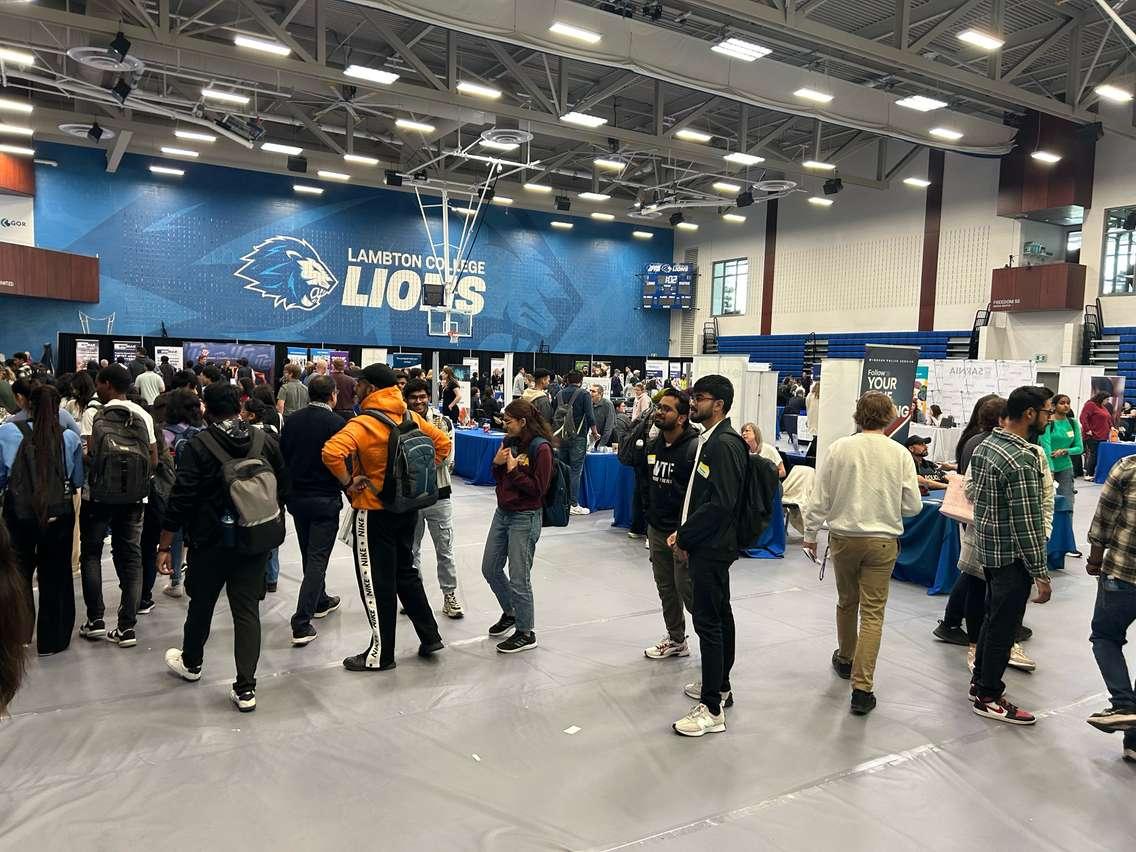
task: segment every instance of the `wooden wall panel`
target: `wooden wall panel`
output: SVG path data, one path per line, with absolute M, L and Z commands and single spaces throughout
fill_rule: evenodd
M 0 295 L 16 295 L 72 301 L 95 302 L 99 301 L 99 262 L 96 258 L 8 243 L 0 243 Z
M 998 216 L 1019 217 L 1031 213 L 1069 206 L 1092 207 L 1092 200 L 1096 141 L 1091 129 L 1060 119 L 1031 112 L 1026 115 L 1016 139 L 1016 148 L 1002 159 L 999 183 Z M 1061 155 L 1061 161 L 1051 165 L 1035 161 L 1030 154 L 1037 150 L 1046 150 Z
M 22 195 L 35 196 L 35 173 L 33 159 L 29 157 L 14 156 L 9 154 L 0 153 L 0 192 Z
M 938 274 L 944 173 L 945 169 L 945 154 L 942 150 L 932 149 L 929 154 L 927 179 L 932 183 L 926 190 L 926 201 L 918 321 L 918 331 L 931 331 L 934 327 Z
M 776 253 L 779 201 L 775 199 L 767 203 L 763 272 L 763 283 L 760 328 L 763 335 L 771 334 L 774 297 L 774 282 L 776 266 Z

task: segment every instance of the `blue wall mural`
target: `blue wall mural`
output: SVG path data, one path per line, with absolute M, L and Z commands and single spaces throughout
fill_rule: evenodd
M 0 323 L 0 351 L 37 350 L 59 331 L 79 331 L 78 310 L 96 317 L 115 313 L 114 333 L 156 335 L 163 320 L 171 336 L 436 347 L 449 345 L 445 338 L 427 335 L 427 313 L 419 308 L 423 284 L 440 281 L 414 194 L 328 183 L 322 198 L 296 196 L 292 178 L 189 163 L 183 179 L 158 177 L 147 170 L 153 158 L 127 155 L 114 175 L 107 174 L 102 151 L 44 143 L 39 156 L 56 160 L 59 167 L 37 167 L 36 236 L 38 246 L 101 256 L 101 300 L 98 306 L 9 297 L 0 303 L 18 321 Z M 461 348 L 531 351 L 543 340 L 553 352 L 628 354 L 666 353 L 669 313 L 642 310 L 640 273 L 645 263 L 672 258 L 672 232 L 659 228 L 650 242 L 632 239 L 630 225 L 571 216 L 572 232 L 552 230 L 548 214 L 490 205 L 481 224 L 459 280 L 455 303 L 474 312 L 471 336 L 460 339 Z M 451 231 L 456 242 L 462 216 L 451 216 Z

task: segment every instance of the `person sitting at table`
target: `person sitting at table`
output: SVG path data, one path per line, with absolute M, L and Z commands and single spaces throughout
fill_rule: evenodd
M 503 429 L 503 423 L 500 405 L 493 393 L 486 393 L 481 401 L 482 418 L 489 420 L 491 428 L 500 430 Z
M 779 479 L 784 479 L 786 475 L 783 459 L 775 447 L 763 441 L 761 432 L 757 425 L 751 422 L 747 422 L 742 427 L 740 434 L 749 449 L 750 455 L 758 455 L 770 461 L 777 470 Z
M 818 529 L 827 520 L 838 593 L 837 616 L 838 648 L 832 654 L 831 665 L 839 677 L 852 680 L 851 713 L 865 716 L 877 705 L 873 689 L 874 673 L 893 568 L 899 552 L 898 541 L 904 530 L 903 518 L 917 516 L 923 509 L 919 486 L 909 455 L 883 432 L 896 416 L 895 405 L 887 394 L 869 391 L 858 399 L 853 419 L 861 432 L 835 440 L 828 448 L 826 462 L 817 475 L 815 486 L 805 516 L 805 552 L 816 562 Z
M 927 425 L 937 428 L 940 427 L 943 417 L 942 411 L 940 406 L 936 404 L 932 404 L 930 407 L 930 411 L 927 420 Z
M 930 438 L 916 436 L 909 436 L 905 444 L 913 460 L 920 488 L 927 492 L 934 490 L 945 490 L 947 486 L 946 472 L 954 470 L 956 466 L 948 463 L 937 464 L 928 459 Z
M 611 438 L 615 423 L 615 411 L 612 402 L 604 396 L 604 390 L 601 385 L 593 384 L 590 388 L 593 410 L 598 436 L 594 442 L 594 448 L 599 448 L 609 446 L 611 442 Z
M 1136 435 L 1136 410 L 1134 410 L 1131 402 L 1124 402 L 1120 419 L 1120 431 L 1122 440 L 1128 441 L 1132 441 Z

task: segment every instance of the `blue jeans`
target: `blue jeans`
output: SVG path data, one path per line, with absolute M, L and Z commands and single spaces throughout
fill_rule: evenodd
M 581 481 L 586 455 L 587 443 L 587 434 L 583 435 L 565 438 L 561 444 L 562 459 L 568 466 L 570 470 L 570 495 L 572 505 L 579 505 Z
M 279 567 L 278 548 L 274 548 L 270 553 L 266 565 L 266 571 L 265 578 L 267 583 L 277 583 L 279 574 Z
M 542 514 L 541 510 L 521 511 L 509 511 L 497 508 L 492 520 L 483 554 L 482 573 L 498 600 L 503 612 L 516 617 L 516 630 L 526 633 L 532 631 L 534 626 L 534 602 L 530 579 L 536 544 L 540 537 Z M 508 578 L 504 573 L 508 561 Z
M 1090 640 L 1092 644 L 1094 656 L 1111 697 L 1112 705 L 1117 708 L 1136 709 L 1136 690 L 1123 653 L 1127 630 L 1136 619 L 1136 585 L 1103 574 L 1099 579 L 1094 613 L 1092 620 Z M 1125 733 L 1125 746 L 1136 747 L 1136 729 Z

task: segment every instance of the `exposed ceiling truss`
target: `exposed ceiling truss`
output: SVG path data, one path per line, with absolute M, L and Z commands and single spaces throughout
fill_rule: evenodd
M 31 73 L 0 61 L 3 95 L 32 99 L 37 138 L 77 141 L 60 133 L 58 124 L 96 121 L 119 134 L 107 150 L 110 171 L 127 151 L 151 155 L 174 143 L 173 125 L 200 130 L 212 126 L 221 139 L 201 148 L 201 161 L 282 172 L 285 164 L 214 127 L 223 115 L 262 122 L 268 140 L 304 148 L 312 169 L 348 170 L 359 183 L 380 184 L 385 167 L 411 174 L 427 163 L 431 180 L 485 180 L 488 164 L 437 159 L 442 152 L 467 147 L 488 127 L 518 127 L 533 134 L 532 142 L 503 157 L 535 164 L 525 177 L 568 193 L 591 190 L 611 194 L 613 213 L 656 191 L 705 200 L 714 181 L 782 177 L 819 185 L 799 162 L 812 157 L 841 164 L 870 160 L 872 166 L 839 171 L 844 182 L 882 188 L 913 156 L 906 145 L 886 145 L 872 133 L 763 109 L 632 73 L 468 35 L 345 0 L 41 0 L 28 5 L 0 5 L 0 46 L 33 50 L 37 61 Z M 1103 120 L 1113 130 L 1135 136 L 1131 110 L 1099 109 L 1094 87 L 1103 82 L 1132 86 L 1136 47 L 1093 0 L 664 0 L 653 24 L 712 42 L 729 33 L 772 47 L 777 60 L 897 95 L 924 94 L 943 98 L 955 110 L 997 121 L 1030 108 L 1079 121 Z M 67 55 L 72 48 L 105 47 L 120 29 L 145 67 L 136 75 L 93 71 Z M 716 145 L 766 158 L 748 171 L 724 163 L 715 149 L 675 138 L 683 127 L 714 135 Z M 652 0 L 589 0 L 581 5 L 654 18 Z M 1002 49 L 986 54 L 957 40 L 965 28 L 981 29 L 1004 38 Z M 401 75 L 388 87 L 344 76 L 343 69 L 353 63 Z M 610 123 L 595 129 L 564 125 L 558 117 L 568 111 L 603 111 Z M 210 86 L 247 93 L 247 107 L 202 100 L 201 89 Z M 235 46 L 236 35 L 268 40 L 291 51 L 283 58 Z M 459 79 L 501 89 L 498 100 L 480 99 L 457 90 Z M 371 156 L 382 162 L 378 168 L 344 168 L 343 153 Z M 616 155 L 627 164 L 620 174 L 596 170 L 594 159 Z M 1136 25 L 1136 1 L 1110 4 L 1121 20 Z M 123 105 L 108 91 L 122 75 L 133 89 Z M 409 119 L 434 129 L 399 127 L 397 119 Z M 874 145 L 883 157 L 855 157 Z

